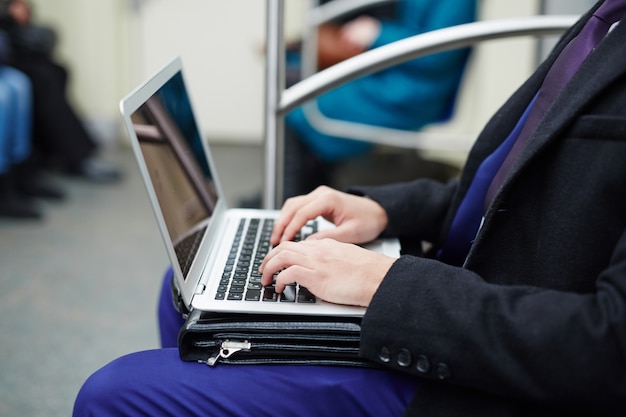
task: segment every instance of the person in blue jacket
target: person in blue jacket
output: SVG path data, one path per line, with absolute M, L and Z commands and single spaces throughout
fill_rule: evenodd
M 458 88 L 469 53 L 469 49 L 459 49 L 416 59 L 370 75 L 359 78 L 322 95 L 315 100 L 320 112 L 328 118 L 404 130 L 417 130 L 428 124 L 446 120 L 451 116 Z M 451 26 L 472 22 L 476 16 L 476 0 L 400 0 L 387 7 L 383 12 L 365 14 L 341 24 L 322 25 L 318 34 L 318 61 L 323 68 L 360 53 L 415 35 Z M 374 147 L 371 143 L 329 136 L 315 129 L 306 117 L 304 109 L 300 107 L 287 114 L 285 121 L 285 139 L 286 145 L 284 197 L 288 197 L 308 192 L 317 186 L 328 182 L 333 169 L 342 161 L 369 152 Z

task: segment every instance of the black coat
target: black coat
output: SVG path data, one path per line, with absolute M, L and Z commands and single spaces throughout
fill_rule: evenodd
M 404 255 L 394 264 L 378 290 L 363 320 L 361 354 L 398 371 L 408 372 L 424 379 L 406 415 L 425 416 L 489 416 L 626 415 L 626 27 L 625 18 L 587 59 L 543 120 L 494 200 L 463 268 L 446 265 L 431 258 L 439 247 L 480 162 L 505 139 L 536 92 L 551 64 L 567 41 L 579 31 L 589 15 L 585 16 L 565 35 L 550 57 L 492 118 L 478 138 L 460 180 L 445 185 L 423 180 L 386 187 L 360 187 L 354 191 L 368 195 L 386 207 L 390 222 L 385 234 L 434 243 L 433 251 L 424 257 Z

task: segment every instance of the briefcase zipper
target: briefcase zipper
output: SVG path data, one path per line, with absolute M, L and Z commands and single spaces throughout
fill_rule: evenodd
M 225 359 L 236 353 L 240 351 L 251 351 L 251 343 L 247 341 L 236 341 L 226 340 L 221 343 L 219 351 L 215 354 L 206 360 L 206 364 L 210 366 L 214 366 L 221 357 Z
M 241 351 L 249 352 L 256 349 L 291 351 L 300 351 L 305 350 L 312 353 L 316 351 L 321 351 L 325 352 L 330 351 L 340 354 L 358 354 L 358 348 L 354 347 L 341 347 L 337 346 L 333 348 L 306 344 L 295 346 L 291 346 L 282 344 L 270 343 L 253 343 L 246 340 L 234 340 L 226 339 L 221 343 L 218 351 L 205 360 L 198 360 L 198 362 L 206 364 L 210 366 L 215 366 L 220 359 L 226 359 Z M 200 346 L 204 344 L 196 342 L 196 346 Z

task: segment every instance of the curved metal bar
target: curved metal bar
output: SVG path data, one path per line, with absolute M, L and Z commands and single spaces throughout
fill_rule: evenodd
M 466 46 L 488 40 L 522 36 L 558 34 L 570 27 L 580 17 L 576 16 L 536 16 L 523 18 L 482 21 L 451 27 L 414 36 L 364 53 L 315 74 L 284 90 L 280 81 L 283 70 L 281 54 L 285 55 L 282 37 L 283 0 L 267 0 L 268 9 L 267 18 L 266 90 L 265 129 L 265 165 L 264 208 L 274 208 L 281 203 L 282 191 L 282 149 L 283 141 L 282 122 L 284 114 L 307 101 L 352 79 L 384 69 L 408 60 L 434 53 Z
M 421 130 L 403 130 L 336 119 L 328 118 L 320 112 L 316 101 L 309 101 L 302 106 L 306 118 L 313 128 L 322 133 L 331 136 L 368 142 L 380 145 L 419 150 L 430 150 L 435 149 L 450 151 L 467 151 L 473 142 L 471 135 L 456 133 L 452 134 L 442 133 L 434 133 Z
M 475 22 L 437 30 L 407 38 L 369 51 L 344 61 L 311 76 L 284 90 L 276 110 L 281 114 L 288 112 L 303 103 L 352 79 L 379 71 L 408 60 L 434 53 L 467 46 L 486 40 L 532 35 L 541 35 L 558 34 L 573 25 L 579 16 L 566 15 L 562 16 L 538 16 Z

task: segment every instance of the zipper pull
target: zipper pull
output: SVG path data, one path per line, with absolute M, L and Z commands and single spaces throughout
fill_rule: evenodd
M 251 347 L 251 343 L 247 341 L 235 341 L 225 340 L 221 345 L 220 349 L 217 353 L 210 357 L 206 360 L 206 364 L 210 366 L 214 366 L 220 358 L 227 358 L 239 351 L 250 351 Z

